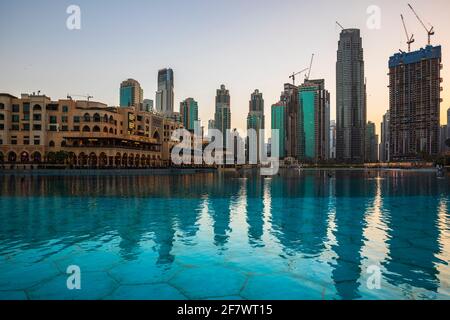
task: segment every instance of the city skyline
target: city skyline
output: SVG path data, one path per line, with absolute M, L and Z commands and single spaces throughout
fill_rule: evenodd
M 401 12 L 407 17 L 408 27 L 417 39 L 411 50 L 426 46 L 426 34 L 407 7 L 407 1 L 393 4 L 383 0 L 375 3 L 381 10 L 381 29 L 370 30 L 365 24 L 370 15 L 365 10 L 374 3 L 367 1 L 347 1 L 354 9 L 351 13 L 341 9 L 347 6 L 323 0 L 320 13 L 313 14 L 316 6 L 305 2 L 286 2 L 281 6 L 275 2 L 268 2 L 262 5 L 255 1 L 219 3 L 212 4 L 202 1 L 191 1 L 187 4 L 177 2 L 166 4 L 136 1 L 136 10 L 130 4 L 129 13 L 139 17 L 147 6 L 155 15 L 155 19 L 149 19 L 148 23 L 130 22 L 123 31 L 114 19 L 125 10 L 116 3 L 93 3 L 79 1 L 82 17 L 82 28 L 78 31 L 69 31 L 65 27 L 67 0 L 60 3 L 20 1 L 12 3 L 1 3 L 0 37 L 17 49 L 2 52 L 2 69 L 9 77 L 0 79 L 0 91 L 18 95 L 39 90 L 50 97 L 64 97 L 69 93 L 88 93 L 109 105 L 119 106 L 118 86 L 123 79 L 132 78 L 138 80 L 144 90 L 144 98 L 155 100 L 157 71 L 165 67 L 173 68 L 175 75 L 175 106 L 188 97 L 198 100 L 199 114 L 204 126 L 213 118 L 215 89 L 223 83 L 230 90 L 231 100 L 232 128 L 246 129 L 248 97 L 256 88 L 263 93 L 266 101 L 265 113 L 269 114 L 271 105 L 277 102 L 284 83 L 290 82 L 289 74 L 308 66 L 311 53 L 316 54 L 310 78 L 324 78 L 331 95 L 331 119 L 335 119 L 336 101 L 335 79 L 336 45 L 341 29 L 334 24 L 337 19 L 346 28 L 361 28 L 366 66 L 368 113 L 367 120 L 375 123 L 379 135 L 381 121 L 389 106 L 387 59 L 399 49 L 406 51 L 406 42 L 400 19 Z M 442 44 L 443 48 L 444 78 L 441 109 L 441 125 L 446 123 L 445 114 L 450 102 L 445 80 L 449 77 L 445 62 L 449 25 L 445 13 L 450 6 L 446 1 L 433 1 L 432 5 L 424 1 L 411 1 L 424 19 L 435 26 L 436 34 L 432 39 L 432 45 Z M 206 15 L 204 21 L 191 24 L 183 29 L 182 20 L 165 29 L 165 39 L 158 35 L 154 28 L 160 21 L 156 14 L 170 11 L 175 21 L 184 13 L 190 12 L 195 16 Z M 233 25 L 220 25 L 206 13 L 213 9 L 220 11 L 222 17 L 233 17 Z M 42 22 L 32 25 L 25 23 L 10 30 L 11 23 L 20 16 L 25 21 L 29 15 L 42 17 Z M 289 39 L 299 39 L 290 44 L 289 50 L 280 53 L 278 45 Z M 314 23 L 317 27 L 307 34 L 300 28 Z M 130 49 L 128 44 L 135 41 L 140 38 L 139 49 Z M 50 43 L 61 43 L 60 50 L 54 50 Z M 136 33 L 127 38 L 123 35 L 130 29 Z M 114 43 L 116 36 L 121 39 L 119 47 Z M 266 117 L 266 128 L 270 127 L 270 118 Z M 278 18 L 282 15 L 287 17 L 281 23 Z M 286 33 L 280 31 L 290 26 Z M 235 36 L 238 29 L 240 37 Z

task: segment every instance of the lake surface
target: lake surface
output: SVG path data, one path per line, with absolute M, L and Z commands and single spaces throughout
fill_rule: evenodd
M 439 179 L 434 172 L 368 171 L 336 171 L 331 175 L 324 171 L 305 171 L 300 176 L 264 178 L 258 176 L 240 177 L 215 173 L 162 176 L 125 176 L 104 174 L 96 176 L 0 175 L 0 299 L 355 299 L 450 299 L 450 178 Z M 81 290 L 67 290 L 67 268 L 74 265 L 81 269 Z

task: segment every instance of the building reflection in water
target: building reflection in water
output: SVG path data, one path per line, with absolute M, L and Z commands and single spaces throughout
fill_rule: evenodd
M 365 270 L 368 265 L 377 264 L 383 268 L 383 281 L 400 288 L 410 297 L 416 297 L 412 286 L 436 293 L 443 284 L 448 286 L 450 246 L 448 200 L 448 181 L 436 181 L 435 175 L 392 172 L 365 173 L 338 170 L 331 176 L 321 171 L 303 172 L 298 178 L 275 177 L 268 179 L 258 176 L 250 176 L 246 179 L 212 173 L 181 176 L 49 176 L 0 176 L 0 255 L 8 255 L 30 249 L 38 250 L 50 243 L 55 243 L 49 250 L 43 251 L 39 259 L 44 259 L 68 247 L 88 241 L 99 244 L 117 241 L 118 252 L 124 260 L 135 260 L 147 249 L 142 243 L 152 243 L 157 256 L 156 264 L 169 266 L 176 260 L 174 246 L 193 247 L 210 245 L 222 255 L 237 248 L 230 245 L 236 243 L 250 256 L 260 249 L 270 247 L 268 259 L 283 259 L 284 263 L 297 259 L 320 259 L 329 263 L 329 275 L 339 296 L 345 299 L 362 298 Z M 209 239 L 199 237 L 199 229 L 210 230 Z M 208 248 L 206 252 L 217 254 Z

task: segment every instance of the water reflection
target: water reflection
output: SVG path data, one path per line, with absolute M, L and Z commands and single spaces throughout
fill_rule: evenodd
M 278 260 L 282 263 L 301 259 L 324 260 L 330 267 L 329 274 L 339 298 L 352 299 L 364 297 L 363 276 L 367 264 L 376 263 L 384 268 L 384 279 L 391 285 L 401 287 L 406 297 L 415 298 L 414 287 L 438 293 L 449 274 L 450 221 L 448 209 L 448 179 L 437 180 L 433 173 L 419 173 L 399 171 L 386 171 L 367 173 L 355 171 L 336 171 L 332 176 L 320 171 L 312 171 L 295 178 L 274 177 L 268 180 L 258 176 L 250 176 L 245 179 L 212 173 L 184 176 L 65 176 L 61 177 L 41 176 L 0 176 L 0 255 L 12 256 L 34 249 L 43 251 L 34 261 L 41 261 L 66 248 L 88 242 L 96 243 L 98 247 L 116 240 L 120 256 L 125 260 L 136 260 L 148 249 L 142 243 L 152 241 L 152 248 L 157 254 L 156 264 L 170 266 L 177 258 L 174 248 L 178 245 L 203 248 L 206 255 L 232 255 L 236 247 L 230 246 L 233 239 L 243 234 L 248 238 L 238 245 L 250 256 L 259 255 L 268 260 Z M 205 239 L 199 236 L 200 229 L 211 230 L 211 239 Z M 263 255 L 258 251 L 268 247 L 272 251 Z M 212 245 L 217 251 L 209 250 Z

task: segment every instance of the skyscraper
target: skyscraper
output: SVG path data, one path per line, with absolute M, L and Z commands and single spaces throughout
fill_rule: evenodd
M 159 113 L 169 116 L 173 113 L 174 109 L 174 74 L 172 69 L 166 69 L 159 70 L 158 75 L 158 90 L 156 93 L 156 108 Z
M 188 98 L 186 99 L 180 103 L 180 111 L 181 119 L 185 129 L 192 131 L 195 130 L 195 126 L 197 121 L 198 121 L 198 103 L 192 98 Z
M 390 141 L 390 133 L 389 129 L 390 123 L 390 115 L 388 110 L 383 116 L 383 120 L 381 124 L 381 139 L 379 155 L 380 161 L 384 163 L 389 162 L 390 162 L 390 155 L 389 151 Z
M 153 110 L 154 105 L 153 104 L 153 100 L 149 99 L 144 99 L 143 102 L 143 111 L 150 112 L 154 111 Z
M 286 138 L 287 129 L 286 125 L 287 115 L 287 107 L 285 101 L 281 101 L 271 106 L 271 126 L 272 130 L 279 130 L 279 137 L 278 141 L 275 141 L 273 136 L 271 142 L 271 153 L 274 157 L 275 146 L 275 142 L 279 143 L 278 144 L 279 148 L 279 158 L 281 159 L 286 157 L 286 144 L 287 136 Z
M 137 109 L 137 110 L 141 110 L 143 103 L 143 91 L 141 87 L 139 82 L 133 79 L 127 79 L 121 83 L 120 88 L 120 107 L 133 107 Z
M 260 148 L 260 143 L 259 138 L 261 129 L 265 129 L 264 103 L 263 95 L 257 88 L 251 95 L 249 103 L 249 112 L 247 118 L 247 129 L 255 129 L 257 136 L 257 140 L 254 142 L 257 143 L 257 157 L 259 161 L 259 155 L 260 151 L 259 146 Z M 247 139 L 247 147 L 249 147 L 249 142 Z M 262 141 L 265 141 L 264 136 Z
M 231 129 L 231 118 L 230 101 L 230 97 L 229 90 L 225 89 L 225 85 L 221 85 L 220 89 L 217 90 L 216 94 L 215 117 L 214 122 L 215 120 L 215 129 L 220 130 L 223 134 L 224 139 L 223 141 L 225 147 L 226 145 L 226 131 Z
M 365 141 L 365 162 L 368 163 L 373 163 L 378 161 L 378 136 L 376 133 L 376 128 L 375 123 L 369 121 L 366 126 Z
M 299 127 L 298 132 L 298 151 L 299 159 L 303 161 L 315 162 L 315 163 L 329 159 L 330 101 L 330 94 L 325 88 L 325 80 L 306 80 L 299 88 L 298 96 L 299 104 L 298 123 Z
M 331 120 L 330 123 L 330 149 L 329 153 L 330 153 L 329 159 L 336 159 L 336 122 L 335 120 Z
M 349 163 L 362 163 L 364 160 L 364 153 L 366 114 L 366 90 L 364 72 L 364 64 L 362 42 L 359 29 L 344 29 L 341 33 L 338 45 L 336 69 L 336 106 L 337 142 L 336 144 L 338 161 Z
M 298 95 L 298 87 L 292 84 L 286 83 L 284 86 L 284 91 L 282 92 L 280 100 L 285 103 L 286 109 L 286 113 L 285 126 L 286 130 L 285 141 L 285 148 L 286 154 L 284 156 L 297 159 L 299 154 L 298 153 L 299 146 L 298 141 L 298 120 L 299 116 Z
M 390 140 L 390 152 L 392 161 L 405 161 L 421 159 L 431 156 L 436 156 L 439 152 L 440 108 L 441 99 L 440 94 L 441 88 L 440 84 L 442 80 L 440 74 L 442 68 L 441 61 L 441 46 L 428 46 L 423 49 L 408 53 L 397 53 L 390 57 L 389 66 Z

